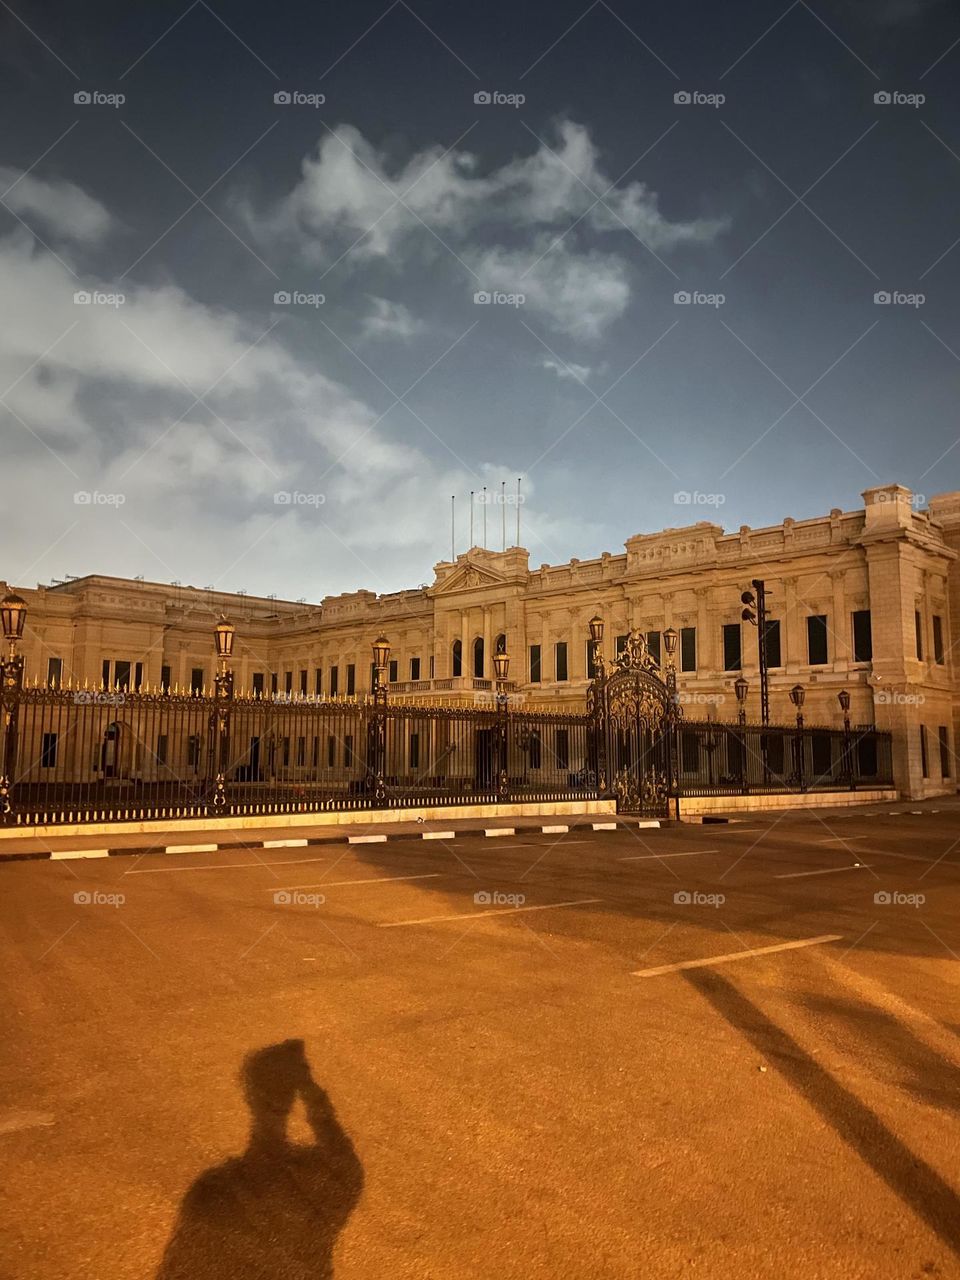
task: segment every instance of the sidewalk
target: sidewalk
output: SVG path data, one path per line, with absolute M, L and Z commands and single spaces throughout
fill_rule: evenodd
M 615 818 L 577 814 L 550 818 L 458 819 L 446 821 L 402 821 L 366 822 L 353 825 L 279 826 L 268 824 L 238 830 L 225 821 L 222 830 L 177 831 L 172 833 L 125 832 L 121 823 L 108 835 L 6 837 L 0 847 L 0 862 L 11 861 L 208 852 L 227 850 L 306 847 L 327 844 L 353 844 L 382 843 L 391 840 L 447 840 L 478 836 L 492 838 L 526 833 L 563 835 L 575 831 L 611 831 L 663 826 L 659 820 L 619 815 Z

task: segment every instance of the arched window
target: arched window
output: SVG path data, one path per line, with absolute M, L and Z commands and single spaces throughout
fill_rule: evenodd
M 506 634 L 502 633 L 497 636 L 495 646 L 495 653 L 500 654 L 506 653 L 507 649 L 506 638 Z
M 462 645 L 460 639 L 453 641 L 452 652 L 452 676 L 457 677 L 462 676 Z
M 482 637 L 477 637 L 474 642 L 473 651 L 473 673 L 475 678 L 482 679 L 484 676 L 484 641 Z

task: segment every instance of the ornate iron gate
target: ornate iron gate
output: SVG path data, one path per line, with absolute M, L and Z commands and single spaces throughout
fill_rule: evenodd
M 596 648 L 594 661 L 595 677 L 588 692 L 588 713 L 592 717 L 599 797 L 616 798 L 618 811 L 652 817 L 667 817 L 670 797 L 676 794 L 674 728 L 680 712 L 676 699 L 675 672 L 670 665 L 664 677 L 641 632 L 630 631 L 622 652 L 608 668 Z

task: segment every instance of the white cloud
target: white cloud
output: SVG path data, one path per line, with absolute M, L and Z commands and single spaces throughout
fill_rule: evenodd
M 82 244 L 91 244 L 102 239 L 114 225 L 114 220 L 102 204 L 73 183 L 59 179 L 47 181 L 13 168 L 0 166 L 0 193 L 6 206 L 30 225 L 35 219 L 52 237 Z
M 411 580 L 410 561 L 428 566 L 439 552 L 437 534 L 452 493 L 466 493 L 476 480 L 443 450 L 411 446 L 402 407 L 383 416 L 317 367 L 315 352 L 301 360 L 284 343 L 283 323 L 269 334 L 230 310 L 205 306 L 180 289 L 129 285 L 123 306 L 74 305 L 76 288 L 111 290 L 110 284 L 82 274 L 82 283 L 20 228 L 0 241 L 0 291 L 13 322 L 0 327 L 0 445 L 16 485 L 3 486 L 2 511 L 8 531 L 0 576 L 21 583 L 72 573 L 105 572 L 272 590 L 315 598 L 362 585 L 381 591 Z M 77 505 L 75 492 L 123 495 L 122 505 Z M 278 505 L 273 496 L 283 491 L 323 495 L 316 504 Z M 204 403 L 191 405 L 194 394 L 204 394 Z
M 354 126 L 343 125 L 321 139 L 314 154 L 304 159 L 299 183 L 262 217 L 246 205 L 245 214 L 263 236 L 295 238 L 309 252 L 339 237 L 365 236 L 352 252 L 359 256 L 384 256 L 393 252 L 402 238 L 423 232 L 422 221 L 442 236 L 461 241 L 483 227 L 537 230 L 567 226 L 580 216 L 593 232 L 633 231 L 655 250 L 666 250 L 686 242 L 710 243 L 725 227 L 725 221 L 706 219 L 672 222 L 659 211 L 657 195 L 638 180 L 613 189 L 613 179 L 604 171 L 587 128 L 573 121 L 560 122 L 556 141 L 541 143 L 532 154 L 514 159 L 488 174 L 480 175 L 476 159 L 470 152 L 431 147 L 413 155 L 403 166 L 391 166 Z
M 540 367 L 546 370 L 554 372 L 558 378 L 582 382 L 587 382 L 593 370 L 589 367 L 572 362 L 563 362 L 545 354 L 540 361 Z
M 395 338 L 407 340 L 423 330 L 424 326 L 405 305 L 379 297 L 372 297 L 373 311 L 363 320 L 363 331 L 367 337 L 382 338 Z
M 546 253 L 547 243 L 542 243 L 539 251 L 543 256 L 529 275 L 524 275 L 531 263 L 531 254 L 494 248 L 470 256 L 470 264 L 478 276 L 481 289 L 523 294 L 525 298 L 521 313 L 541 317 L 552 327 L 573 337 L 593 340 L 598 339 L 609 324 L 623 314 L 631 297 L 626 265 L 619 257 L 593 252 L 573 254 L 561 243 Z

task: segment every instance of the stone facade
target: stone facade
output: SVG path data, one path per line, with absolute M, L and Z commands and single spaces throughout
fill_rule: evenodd
M 779 642 L 771 656 L 771 720 L 792 723 L 791 686 L 804 684 L 806 723 L 839 726 L 838 691 L 851 692 L 851 722 L 893 731 L 897 785 L 910 797 L 956 790 L 957 685 L 951 623 L 960 618 L 960 493 L 940 495 L 919 511 L 909 490 L 892 484 L 865 491 L 863 509 L 731 533 L 710 522 L 632 536 L 622 554 L 531 569 L 523 547 L 496 552 L 478 547 L 435 566 L 433 585 L 380 596 L 364 589 L 309 604 L 97 576 L 30 590 L 14 583 L 0 585 L 24 595 L 29 611 L 23 647 L 28 678 L 170 686 L 210 685 L 214 671 L 212 627 L 222 612 L 237 626 L 234 666 L 238 689 L 346 696 L 370 692 L 372 641 L 381 630 L 391 642 L 391 696 L 442 701 L 490 696 L 495 648 L 505 645 L 513 690 L 540 706 L 582 708 L 588 680 L 588 619 L 598 611 L 607 623 L 604 644 L 608 658 L 631 627 L 650 634 L 653 645 L 668 626 L 680 631 L 679 684 L 687 718 L 736 719 L 735 680 L 741 671 L 749 682 L 748 717 L 760 720 L 756 630 L 741 619 L 740 593 L 756 578 L 766 582 L 769 617 L 779 623 Z

